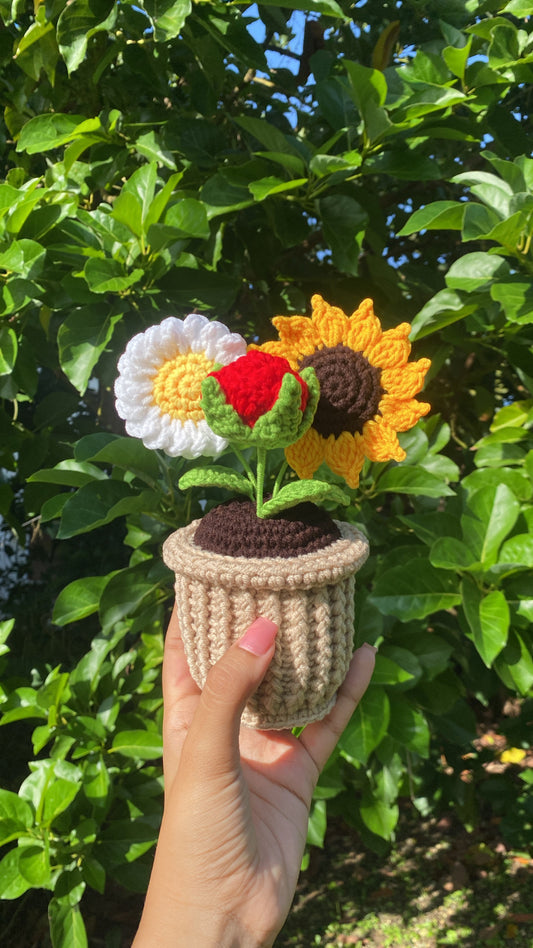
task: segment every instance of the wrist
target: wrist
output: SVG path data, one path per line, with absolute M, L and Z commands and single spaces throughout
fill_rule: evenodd
M 191 944 L 205 948 L 270 948 L 274 943 L 275 934 L 259 937 L 257 933 L 248 931 L 236 914 L 206 911 L 204 907 L 188 905 L 180 905 L 177 901 L 172 905 L 151 905 L 147 899 L 139 927 L 132 948 L 191 948 Z

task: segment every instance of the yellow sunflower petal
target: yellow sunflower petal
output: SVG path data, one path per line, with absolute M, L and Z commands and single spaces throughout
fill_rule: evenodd
M 265 342 L 260 345 L 250 344 L 248 347 L 248 351 L 253 350 L 259 350 L 275 356 L 286 358 L 292 366 L 290 367 L 297 370 L 298 364 L 298 360 L 295 356 L 293 351 L 283 342 L 279 340 Z
M 411 328 L 409 323 L 403 323 L 383 333 L 380 340 L 366 348 L 363 353 L 372 364 L 382 369 L 386 369 L 400 366 L 406 363 L 411 350 L 411 345 L 408 338 Z
M 382 331 L 379 319 L 375 316 L 373 308 L 373 301 L 370 299 L 364 299 L 356 311 L 349 318 L 349 323 L 347 332 L 344 340 L 345 344 L 355 351 L 362 351 L 376 345 L 380 340 L 382 336 Z
M 396 432 L 392 426 L 383 418 L 368 421 L 364 426 L 363 431 L 364 453 L 371 461 L 380 462 L 384 462 L 392 459 L 398 461 L 402 461 L 406 457 L 406 453 L 401 447 L 398 440 Z
M 349 487 L 356 488 L 359 483 L 359 475 L 364 463 L 365 456 L 363 438 L 357 433 L 342 432 L 338 439 L 331 435 L 325 442 L 325 461 L 333 472 L 343 477 Z
M 413 427 L 421 417 L 425 415 L 429 412 L 431 407 L 429 403 L 420 402 L 415 399 L 397 399 L 390 395 L 384 395 L 380 401 L 379 408 L 387 425 L 391 426 L 397 431 L 406 431 Z
M 325 452 L 325 440 L 314 428 L 310 428 L 299 440 L 285 449 L 285 456 L 287 461 L 290 466 L 296 473 L 298 477 L 302 479 L 311 478 L 324 460 Z
M 349 326 L 349 322 L 348 318 L 340 308 L 332 306 L 325 301 L 319 294 L 313 296 L 311 301 L 313 310 L 312 315 L 312 321 L 315 328 L 323 345 L 327 347 L 334 347 L 344 342 Z
M 412 397 L 420 392 L 422 388 L 425 375 L 431 364 L 430 359 L 424 358 L 417 361 L 400 366 L 384 369 L 381 375 L 381 384 L 386 393 L 397 398 L 407 399 Z
M 278 352 L 274 354 L 282 354 L 291 362 L 301 357 L 312 353 L 321 344 L 321 339 L 311 319 L 305 316 L 278 316 L 271 321 L 278 331 L 281 343 L 285 346 L 283 353 Z

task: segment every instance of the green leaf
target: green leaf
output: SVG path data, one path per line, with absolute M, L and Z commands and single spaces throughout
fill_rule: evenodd
M 395 466 L 384 471 L 378 479 L 375 486 L 375 493 L 396 492 L 403 494 L 412 494 L 430 497 L 441 497 L 453 495 L 453 490 L 444 483 L 442 479 L 419 467 Z
M 18 847 L 8 852 L 0 862 L 0 898 L 7 900 L 17 899 L 27 891 L 31 887 L 31 883 L 21 874 L 19 866 L 19 861 L 22 851 L 22 847 Z
M 80 620 L 98 611 L 101 596 L 104 589 L 109 580 L 109 576 L 88 576 L 72 582 L 63 589 L 55 601 L 52 617 L 52 622 L 58 626 L 63 626 Z
M 131 615 L 135 611 L 157 590 L 161 582 L 162 575 L 148 575 L 148 568 L 146 562 L 141 564 L 118 571 L 107 583 L 100 599 L 100 620 L 103 628 L 108 629 L 127 615 Z M 161 565 L 161 570 L 165 569 Z
M 144 275 L 144 270 L 136 268 L 127 273 L 123 264 L 110 258 L 90 257 L 86 262 L 83 273 L 91 292 L 103 294 L 112 292 L 121 293 L 142 279 Z
M 75 135 L 75 131 L 80 124 L 85 121 L 85 117 L 81 115 L 56 113 L 43 113 L 30 119 L 22 128 L 17 145 L 17 150 L 31 154 L 35 154 L 57 148 L 71 141 Z M 98 128 L 101 123 L 97 122 Z
M 372 69 L 355 62 L 344 60 L 343 64 L 347 71 L 349 77 L 352 97 L 363 120 L 367 140 L 369 145 L 373 145 L 388 131 L 392 124 L 384 107 L 387 95 L 387 82 L 383 73 L 379 70 Z
M 448 574 L 436 570 L 425 559 L 414 557 L 411 561 L 403 565 L 392 567 L 381 574 L 376 582 L 370 599 L 383 614 L 396 616 L 404 621 L 424 617 L 442 609 L 451 609 L 462 601 L 455 579 Z
M 252 483 L 243 475 L 222 466 L 213 465 L 207 468 L 197 468 L 189 470 L 179 479 L 178 486 L 181 491 L 193 487 L 217 487 L 247 495 L 251 499 L 255 498 Z
M 301 161 L 301 155 L 291 140 L 290 137 L 286 135 L 271 122 L 265 120 L 247 116 L 241 116 L 235 119 L 237 125 L 242 128 L 256 139 L 271 152 L 277 152 L 296 156 Z
M 175 228 L 185 235 L 203 239 L 207 239 L 210 232 L 206 208 L 202 202 L 192 198 L 183 198 L 179 202 L 172 205 L 168 210 L 164 219 L 165 224 Z
M 41 76 L 41 70 L 46 74 L 52 85 L 54 85 L 56 67 L 59 56 L 54 25 L 52 21 L 46 19 L 45 10 L 37 8 L 35 12 L 35 20 L 26 31 L 19 41 L 15 54 L 18 67 L 22 69 L 31 79 L 38 81 Z M 12 9 L 15 13 L 16 3 Z
M 499 222 L 500 220 L 499 216 L 487 206 L 471 202 L 466 204 L 462 234 L 463 241 L 475 240 L 486 237 Z
M 518 427 L 527 423 L 533 416 L 533 398 L 528 400 L 516 401 L 500 409 L 495 415 L 490 427 L 491 433 L 501 428 L 509 426 Z
M 360 806 L 360 814 L 363 821 L 370 831 L 376 835 L 389 840 L 399 818 L 399 809 L 397 804 L 390 804 L 378 798 L 374 798 L 366 795 Z
M 518 17 L 527 17 L 533 15 L 533 5 L 531 0 L 510 0 L 501 11 L 505 13 L 510 13 Z
M 77 459 L 89 460 L 100 463 L 109 464 L 131 473 L 151 484 L 158 478 L 160 471 L 156 454 L 145 447 L 141 440 L 130 437 L 112 435 L 103 432 L 89 435 L 77 442 L 75 449 L 75 455 Z
M 104 807 L 112 789 L 112 784 L 110 775 L 102 756 L 96 760 L 92 760 L 87 763 L 84 769 L 83 792 L 87 799 L 96 806 Z
M 466 172 L 455 176 L 451 179 L 452 183 L 458 183 L 469 185 L 473 194 L 477 196 L 492 209 L 505 218 L 510 215 L 510 201 L 513 195 L 513 191 L 510 185 L 492 173 L 476 171 L 478 172 Z
M 14 793 L 4 789 L 0 789 L 0 845 L 17 838 L 33 825 L 34 817 L 32 809 L 27 801 L 24 800 Z
M 157 759 L 162 756 L 162 738 L 158 733 L 150 731 L 140 730 L 125 730 L 117 733 L 113 741 L 111 749 L 113 752 L 117 752 L 124 756 L 138 760 L 144 760 Z
M 380 743 L 387 732 L 390 718 L 390 705 L 386 691 L 380 687 L 375 687 L 371 685 L 361 700 L 339 742 L 339 748 L 343 756 L 358 763 L 366 763 L 371 753 Z
M 72 487 L 80 487 L 95 480 L 102 480 L 108 477 L 100 468 L 88 463 L 79 462 L 72 459 L 68 459 L 60 462 L 53 468 L 47 468 L 34 472 L 27 480 L 32 483 L 46 483 L 55 484 Z
M 329 176 L 338 172 L 352 172 L 360 166 L 362 162 L 362 157 L 360 153 L 355 151 L 351 151 L 342 155 L 316 154 L 312 159 L 309 166 L 309 170 L 315 175 L 320 178 Z
M 117 7 L 112 0 L 73 0 L 64 7 L 58 20 L 56 31 L 59 48 L 67 66 L 70 75 L 85 59 L 89 40 L 99 31 L 106 32 L 112 30 L 117 18 Z
M 502 275 L 501 271 L 508 272 L 508 265 L 502 256 L 480 252 L 474 252 L 462 256 L 451 265 L 445 277 L 447 285 L 451 288 L 471 292 L 479 288 L 484 288 L 488 282 L 494 278 L 497 274 Z
M 156 42 L 167 42 L 179 36 L 192 7 L 192 0 L 142 0 L 142 6 L 148 14 L 154 27 L 154 38 Z
M 465 303 L 462 297 L 457 293 L 451 290 L 440 290 L 432 298 L 415 316 L 412 323 L 410 337 L 412 341 L 422 338 L 466 317 L 477 308 L 475 303 Z
M 287 2 L 279 0 L 261 0 L 261 4 L 266 7 L 271 6 L 278 7 L 282 6 L 291 9 L 299 10 L 314 13 L 321 13 L 325 15 L 339 18 L 346 19 L 346 16 L 339 4 L 334 0 L 287 0 Z
M 89 305 L 76 310 L 69 315 L 59 328 L 57 336 L 61 366 L 69 380 L 82 396 L 85 392 L 94 368 L 112 337 L 115 325 L 122 318 L 123 313 L 102 312 L 102 306 Z
M 466 204 L 454 201 L 437 201 L 415 211 L 404 226 L 399 232 L 397 236 L 407 236 L 425 230 L 436 230 L 440 229 L 461 230 L 465 212 Z
M 104 868 L 98 860 L 91 856 L 86 855 L 83 860 L 82 869 L 84 879 L 86 883 L 100 894 L 103 895 L 105 891 L 106 873 Z
M 309 480 L 302 480 L 287 485 L 279 490 L 276 496 L 265 502 L 258 515 L 264 518 L 274 516 L 286 509 L 303 502 L 321 503 L 326 500 L 339 505 L 350 505 L 350 496 L 338 486 L 324 482 Z
M 29 279 L 37 279 L 41 274 L 45 265 L 46 249 L 41 244 L 34 240 L 26 238 L 22 238 L 11 243 L 6 251 L 0 254 L 0 268 L 12 272 Z
M 14 330 L 10 327 L 4 325 L 0 327 L 0 376 L 9 375 L 13 370 L 17 358 L 18 346 L 17 338 Z
M 135 150 L 150 162 L 156 162 L 175 171 L 176 165 L 171 152 L 164 148 L 155 132 L 153 130 L 138 137 L 135 141 Z
M 498 564 L 510 564 L 516 569 L 533 569 L 533 535 L 529 534 L 519 534 L 504 542 L 499 553 Z
M 19 871 L 24 878 L 30 883 L 32 887 L 49 888 L 51 879 L 50 859 L 48 854 L 43 845 L 25 845 L 21 847 L 19 858 Z
M 461 518 L 465 541 L 479 561 L 488 567 L 496 563 L 499 547 L 514 525 L 519 514 L 520 506 L 514 495 L 504 483 L 481 488 L 468 496 L 468 509 Z
M 158 508 L 159 502 L 156 494 L 149 489 L 139 493 L 132 490 L 126 483 L 113 480 L 107 480 L 90 483 L 82 487 L 73 495 L 68 495 L 61 512 L 61 522 L 57 536 L 63 539 L 93 530 L 110 522 L 118 517 L 134 512 L 139 513 L 152 512 Z
M 414 676 L 410 671 L 404 668 L 391 658 L 383 654 L 377 653 L 374 672 L 372 676 L 372 683 L 375 685 L 393 685 L 402 684 L 413 680 Z
M 468 41 L 465 45 L 460 47 L 454 46 L 449 46 L 444 49 L 442 53 L 443 59 L 446 64 L 452 73 L 464 83 L 465 72 L 470 55 L 472 41 L 472 37 L 469 37 Z
M 463 609 L 477 649 L 487 667 L 491 667 L 496 657 L 505 646 L 509 631 L 510 615 L 509 608 L 504 595 L 500 590 L 494 590 L 485 596 L 475 582 L 468 577 L 464 577 L 461 587 Z
M 533 659 L 530 646 L 517 632 L 511 632 L 507 646 L 495 662 L 495 668 L 507 687 L 518 690 L 522 695 L 527 695 L 533 685 Z
M 353 275 L 357 276 L 362 243 L 368 222 L 368 216 L 359 203 L 349 196 L 334 193 L 323 198 L 319 202 L 320 214 L 322 221 L 324 236 L 332 252 L 334 263 L 341 271 Z
M 81 773 L 77 767 L 72 769 L 77 771 L 77 776 L 67 779 L 63 776 L 58 776 L 58 769 L 57 767 L 52 779 L 46 789 L 44 797 L 44 806 L 42 819 L 45 825 L 51 825 L 58 816 L 65 811 L 78 794 L 81 789 L 81 783 L 80 779 Z
M 269 176 L 251 183 L 248 188 L 257 202 L 263 201 L 269 196 L 282 193 L 300 188 L 307 184 L 307 178 L 298 178 L 287 181 L 275 176 Z
M 54 898 L 49 902 L 48 913 L 50 925 L 50 935 L 53 948 L 88 948 L 88 941 L 84 921 L 78 904 L 71 906 L 67 900 Z
M 444 537 L 436 540 L 432 546 L 430 552 L 430 562 L 434 567 L 458 571 L 467 570 L 476 563 L 476 559 L 469 547 L 460 540 L 453 537 Z
M 521 471 L 503 467 L 483 468 L 474 471 L 462 480 L 462 486 L 470 492 L 473 492 L 487 486 L 496 486 L 501 483 L 504 483 L 520 501 L 529 500 L 533 493 L 533 485 L 527 475 Z
M 533 294 L 530 283 L 516 281 L 511 279 L 504 282 L 492 284 L 490 290 L 491 298 L 500 303 L 507 319 L 510 323 L 525 324 L 533 323 Z
M 409 700 L 395 693 L 391 698 L 391 712 L 388 730 L 389 736 L 411 751 L 425 758 L 429 756 L 430 731 L 425 716 Z
M 308 821 L 307 842 L 309 844 L 323 848 L 324 844 L 324 839 L 327 826 L 326 800 L 314 800 L 312 806 Z

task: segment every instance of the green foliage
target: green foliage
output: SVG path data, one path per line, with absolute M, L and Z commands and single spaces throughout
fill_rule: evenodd
M 268 337 L 273 314 L 303 312 L 314 290 L 349 313 L 364 297 L 371 296 L 385 327 L 413 320 L 414 355 L 434 361 L 427 392 L 435 413 L 400 439 L 408 457 L 401 465 L 367 464 L 345 516 L 368 531 L 372 555 L 357 579 L 357 639 L 380 643 L 376 676 L 317 787 L 309 838 L 320 845 L 328 812 L 343 813 L 375 847 L 393 835 L 400 797 L 409 797 L 422 813 L 452 804 L 469 826 L 490 807 L 514 846 L 531 845 L 531 782 L 516 774 L 492 777 L 473 742 L 481 712 L 498 720 L 504 699 L 513 698 L 522 714 L 500 725 L 514 746 L 527 747 L 532 688 L 533 304 L 532 290 L 533 176 L 528 112 L 533 65 L 533 4 L 519 1 L 354 5 L 345 0 L 248 5 L 117 2 L 35 4 L 0 1 L 0 85 L 4 107 L 0 138 L 0 510 L 5 547 L 25 558 L 19 573 L 10 570 L 1 602 L 0 651 L 2 732 L 16 749 L 0 800 L 2 898 L 15 899 L 34 887 L 49 891 L 53 946 L 87 944 L 80 901 L 87 886 L 103 893 L 107 877 L 142 891 L 161 810 L 159 666 L 173 580 L 159 558 L 163 537 L 226 496 L 222 490 L 238 476 L 225 457 L 228 481 L 215 485 L 184 461 L 164 458 L 123 434 L 111 396 L 118 356 L 131 336 L 167 315 L 200 309 L 259 342 Z M 291 53 L 297 11 L 320 13 L 325 43 L 311 55 Z M 373 56 L 384 30 L 398 19 L 399 41 L 388 60 Z M 461 781 L 466 754 L 472 754 L 472 781 Z M 270 50 L 286 51 L 273 65 Z

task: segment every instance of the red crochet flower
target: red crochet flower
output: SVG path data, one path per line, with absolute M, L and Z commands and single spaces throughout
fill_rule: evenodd
M 237 413 L 245 424 L 252 428 L 260 417 L 271 409 L 277 400 L 284 376 L 288 373 L 296 377 L 300 384 L 302 391 L 300 410 L 304 411 L 308 398 L 308 388 L 306 383 L 291 367 L 287 359 L 256 350 L 251 350 L 245 355 L 240 357 L 230 364 L 210 374 L 217 379 L 227 401 Z

